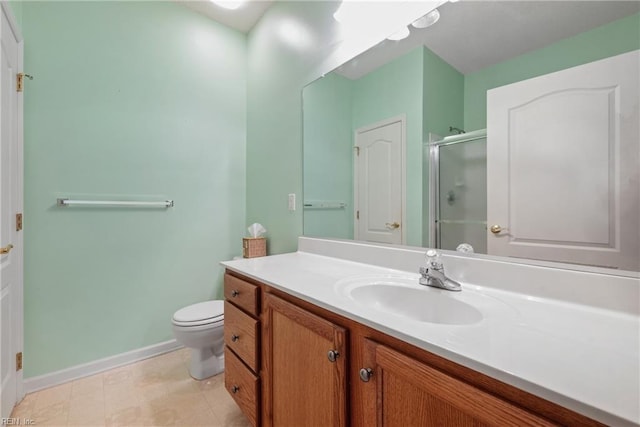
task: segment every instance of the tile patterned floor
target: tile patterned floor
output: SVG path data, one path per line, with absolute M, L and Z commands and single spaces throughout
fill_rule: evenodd
M 182 349 L 176 351 L 27 395 L 13 411 L 12 418 L 32 420 L 34 426 L 99 426 L 103 427 L 120 426 L 227 426 L 250 427 L 249 422 L 224 388 L 224 373 L 202 381 L 193 380 L 188 374 L 189 349 Z

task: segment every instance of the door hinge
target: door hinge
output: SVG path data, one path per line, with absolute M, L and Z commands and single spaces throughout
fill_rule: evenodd
M 356 213 L 356 219 L 359 220 L 359 210 L 357 210 Z
M 33 76 L 28 74 L 23 73 L 20 73 L 16 74 L 16 88 L 17 92 L 23 92 L 24 84 L 24 79 L 25 77 L 29 79 L 29 80 L 33 80 Z
M 17 213 L 16 216 L 16 231 L 21 231 L 23 228 L 23 214 L 21 213 Z
M 22 370 L 23 364 L 23 353 L 21 352 L 17 353 L 16 354 L 16 371 L 18 371 Z
M 354 148 L 356 152 L 356 156 L 359 156 L 360 152 L 360 147 L 358 146 L 354 146 Z

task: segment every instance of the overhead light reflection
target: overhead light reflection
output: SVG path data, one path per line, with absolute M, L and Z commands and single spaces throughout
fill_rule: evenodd
M 438 10 L 434 8 L 434 10 L 430 12 L 424 16 L 418 19 L 412 23 L 413 27 L 421 29 L 429 27 L 435 24 L 440 18 L 440 14 Z
M 387 37 L 388 40 L 396 41 L 401 40 L 406 38 L 410 35 L 410 31 L 408 27 L 403 27 L 402 29 L 394 33 Z
M 285 19 L 280 23 L 277 31 L 280 38 L 286 43 L 298 49 L 307 49 L 312 47 L 313 39 L 308 29 L 297 21 L 290 19 Z
M 234 10 L 239 8 L 246 3 L 246 0 L 210 0 L 216 5 L 226 9 Z

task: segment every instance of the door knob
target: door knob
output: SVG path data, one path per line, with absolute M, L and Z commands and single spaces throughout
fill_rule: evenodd
M 339 356 L 339 352 L 334 350 L 330 350 L 329 352 L 328 350 L 327 356 L 330 362 L 335 362 Z
M 9 244 L 5 247 L 0 248 L 0 255 L 8 254 L 13 248 L 14 246 L 11 244 Z
M 400 224 L 398 222 L 395 222 L 391 223 L 385 223 L 386 227 L 391 230 L 396 229 L 400 227 Z
M 499 225 L 494 225 L 490 227 L 490 231 L 494 234 L 498 234 L 502 231 L 502 227 Z
M 360 379 L 364 382 L 368 382 L 371 378 L 373 375 L 373 370 L 369 368 L 362 368 L 361 370 L 360 368 L 359 375 Z

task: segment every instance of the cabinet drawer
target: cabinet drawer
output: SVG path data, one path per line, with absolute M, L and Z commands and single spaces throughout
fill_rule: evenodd
M 225 348 L 225 387 L 254 427 L 258 426 L 259 384 L 259 380 L 250 370 L 246 368 L 233 352 Z
M 232 350 L 256 373 L 258 369 L 258 321 L 240 310 L 228 301 L 225 301 L 225 311 L 224 315 L 225 319 L 224 331 L 225 345 Z
M 254 285 L 236 277 L 226 274 L 225 273 L 224 282 L 224 297 L 247 312 L 255 316 L 259 316 L 259 305 L 258 307 L 259 290 L 258 286 Z

